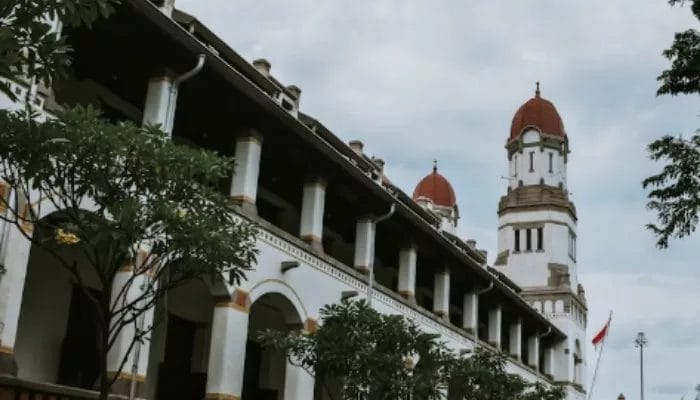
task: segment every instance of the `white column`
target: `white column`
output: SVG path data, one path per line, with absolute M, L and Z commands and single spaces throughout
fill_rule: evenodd
M 314 399 L 314 390 L 315 380 L 312 375 L 301 367 L 293 365 L 288 362 L 286 366 L 285 376 L 284 399 Z
M 170 93 L 172 85 L 172 78 L 166 73 L 161 76 L 155 77 L 149 80 L 144 107 L 142 123 L 145 125 L 160 125 L 162 131 L 166 129 L 168 114 L 168 109 L 170 101 Z
M 555 350 L 554 346 L 547 346 L 544 350 L 544 363 L 543 367 L 544 373 L 554 378 L 554 360 Z
M 399 259 L 399 266 L 398 289 L 399 294 L 405 298 L 411 300 L 415 300 L 416 265 L 417 255 L 416 249 L 414 245 L 410 245 L 401 249 L 400 248 Z
M 515 357 L 516 359 L 520 360 L 522 355 L 522 322 L 519 318 L 517 321 L 510 324 L 509 333 L 509 351 L 510 355 Z
M 28 266 L 31 247 L 31 243 L 16 226 L 9 225 L 6 241 L 2 246 L 7 250 L 4 259 L 0 260 L 5 270 L 4 274 L 0 276 L 0 374 L 4 373 L 16 375 L 17 367 L 14 357 L 14 350 L 26 275 Z M 25 231 L 31 236 L 31 229 Z
M 539 351 L 540 339 L 536 334 L 529 337 L 527 341 L 528 347 L 528 356 L 527 365 L 535 369 L 535 370 L 539 369 Z
M 367 273 L 374 258 L 375 232 L 375 225 L 373 221 L 370 217 L 366 217 L 358 220 L 356 227 L 354 259 L 354 268 L 363 273 Z
M 206 389 L 206 400 L 239 400 L 242 394 L 246 344 L 248 331 L 249 309 L 249 303 L 247 293 L 239 290 L 233 297 L 233 301 L 229 300 L 216 303 L 213 316 Z
M 230 194 L 232 198 L 243 206 L 255 211 L 260 164 L 262 140 L 262 136 L 253 130 L 251 134 L 237 138 L 235 150 L 235 167 L 231 185 Z
M 107 370 L 110 377 L 118 376 L 111 391 L 122 394 L 128 393 L 130 381 L 134 378 L 140 387 L 145 382 L 150 352 L 150 337 L 144 337 L 138 353 L 138 359 L 136 359 L 136 344 L 132 345 L 137 333 L 133 322 L 123 326 L 107 355 Z M 134 268 L 131 264 L 121 268 L 115 275 L 111 292 L 111 304 L 115 310 L 139 307 L 138 301 L 145 303 L 149 301 L 144 292 L 150 278 L 146 272 L 135 275 Z M 154 306 L 137 317 L 137 324 L 141 330 L 147 329 L 153 324 Z M 131 313 L 127 311 L 116 316 L 120 320 L 131 319 Z M 134 374 L 133 367 L 135 360 L 138 365 Z M 111 323 L 119 323 L 118 320 Z M 126 360 L 122 367 L 122 361 Z
M 489 310 L 488 317 L 488 342 L 492 345 L 499 349 L 501 348 L 502 319 L 502 309 L 500 305 L 494 308 Z
M 475 291 L 471 291 L 464 294 L 463 309 L 463 315 L 462 328 L 471 333 L 476 334 L 478 327 L 478 295 Z
M 300 235 L 301 239 L 309 243 L 315 248 L 322 251 L 323 221 L 325 202 L 325 196 L 326 182 L 322 178 L 316 177 L 308 180 L 304 183 L 302 205 L 300 229 Z
M 433 312 L 437 315 L 445 319 L 449 320 L 450 292 L 450 273 L 447 268 L 443 271 L 437 272 L 434 277 L 433 309 Z

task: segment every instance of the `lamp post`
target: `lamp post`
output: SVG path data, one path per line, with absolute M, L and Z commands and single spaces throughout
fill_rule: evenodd
M 635 347 L 640 348 L 640 400 L 644 400 L 644 381 L 643 360 L 643 349 L 647 346 L 648 342 L 645 336 L 644 332 L 639 332 L 635 340 Z

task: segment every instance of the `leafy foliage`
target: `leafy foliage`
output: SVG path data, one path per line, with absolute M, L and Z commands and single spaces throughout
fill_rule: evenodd
M 259 337 L 264 345 L 273 347 L 287 356 L 291 363 L 302 367 L 315 377 L 329 398 L 336 400 L 377 399 L 409 399 L 423 400 L 442 399 L 449 386 L 449 399 L 502 400 L 532 400 L 536 399 L 561 400 L 564 394 L 561 388 L 529 384 L 519 377 L 505 372 L 505 358 L 482 349 L 473 354 L 455 354 L 439 341 L 439 336 L 424 333 L 410 320 L 398 315 L 384 315 L 371 308 L 364 300 L 356 301 L 343 300 L 340 304 L 328 305 L 321 310 L 321 323 L 319 329 L 313 333 L 267 331 L 260 333 Z
M 57 22 L 71 26 L 89 26 L 100 17 L 105 17 L 113 11 L 119 0 L 0 0 L 0 75 L 16 81 L 34 81 L 49 87 L 54 80 L 63 76 L 70 62 L 68 55 L 70 50 L 65 41 L 54 28 Z M 0 82 L 0 91 L 12 99 L 17 100 L 5 82 Z
M 657 245 L 663 248 L 667 247 L 671 237 L 683 238 L 695 231 L 698 221 L 698 211 L 700 207 L 700 135 L 696 134 L 689 139 L 666 136 L 649 145 L 649 151 L 652 159 L 656 161 L 663 160 L 667 162 L 661 172 L 648 178 L 643 181 L 643 186 L 653 188 L 648 194 L 649 198 L 648 207 L 656 212 L 660 223 L 647 225 L 658 237 Z
M 507 357 L 503 354 L 495 354 L 487 350 L 480 348 L 473 354 L 463 354 L 455 359 L 451 366 L 449 382 L 450 394 L 450 399 L 505 400 L 560 400 L 564 398 L 564 390 L 559 386 L 548 387 L 540 383 L 529 383 L 519 376 L 514 374 L 510 374 L 505 371 Z
M 238 283 L 255 262 L 255 228 L 235 216 L 233 202 L 218 190 L 219 181 L 230 178 L 233 162 L 212 152 L 176 144 L 157 129 L 138 127 L 130 123 L 113 124 L 99 118 L 99 114 L 93 109 L 75 108 L 59 114 L 56 119 L 41 123 L 27 110 L 16 112 L 0 111 L 0 177 L 9 188 L 8 195 L 0 198 L 0 205 L 7 209 L 3 218 L 22 230 L 30 240 L 51 254 L 84 289 L 84 274 L 66 253 L 67 248 L 87 261 L 91 275 L 96 275 L 102 290 L 97 294 L 84 290 L 95 304 L 104 358 L 124 327 L 134 323 L 169 290 L 190 279 L 220 280 L 223 275 L 230 284 Z M 117 272 L 125 265 L 132 266 L 133 271 L 119 293 L 111 293 Z M 41 226 L 49 234 L 33 235 L 26 228 L 33 226 Z M 147 326 L 139 330 L 139 341 L 151 327 Z M 40 218 L 51 211 L 49 218 Z
M 646 225 L 655 234 L 658 248 L 668 248 L 670 238 L 683 238 L 694 232 L 697 226 L 700 207 L 700 133 L 696 132 L 689 138 L 665 136 L 655 141 L 647 147 L 652 160 L 665 163 L 662 171 L 645 179 L 642 184 L 645 189 L 649 189 L 647 207 L 656 213 L 658 222 Z M 657 94 L 662 95 L 668 94 L 672 95 L 700 93 L 700 33 L 696 28 L 676 33 L 671 47 L 663 52 L 664 56 L 670 60 L 671 66 L 658 77 L 660 84 Z M 700 1 L 689 0 L 691 12 L 700 20 Z M 686 0 L 668 0 L 671 5 L 684 5 Z
M 327 305 L 320 312 L 322 324 L 318 330 L 312 333 L 298 332 L 285 333 L 267 330 L 259 335 L 264 345 L 274 347 L 288 356 L 291 363 L 301 366 L 314 376 L 331 399 L 372 399 L 407 398 L 410 388 L 418 386 L 424 378 L 432 378 L 428 384 L 419 386 L 424 399 L 437 399 L 441 388 L 445 388 L 445 382 L 441 381 L 438 371 L 444 368 L 449 357 L 444 345 L 438 342 L 436 336 L 423 333 L 410 321 L 400 316 L 381 314 L 370 307 L 366 301 L 354 301 L 344 300 L 339 304 Z M 410 360 L 417 358 L 428 361 L 431 368 L 423 368 L 423 373 L 413 375 Z

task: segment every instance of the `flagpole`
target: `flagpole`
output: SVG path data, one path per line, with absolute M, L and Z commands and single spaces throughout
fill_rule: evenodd
M 612 309 L 609 315 L 609 319 L 607 325 L 607 330 L 601 344 L 601 348 L 597 358 L 596 365 L 588 393 L 587 400 L 590 400 L 592 395 L 593 389 L 595 384 L 600 363 L 605 346 L 605 343 L 609 334 L 612 318 Z

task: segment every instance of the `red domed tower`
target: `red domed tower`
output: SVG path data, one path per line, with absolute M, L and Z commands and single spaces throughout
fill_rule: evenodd
M 559 365 L 555 380 L 564 383 L 569 393 L 566 398 L 582 399 L 584 394 L 581 388 L 585 380 L 585 354 L 580 344 L 585 343 L 587 306 L 583 288 L 578 279 L 576 238 L 577 220 L 576 210 L 567 190 L 567 169 L 569 150 L 568 138 L 561 118 L 555 106 L 541 96 L 538 83 L 534 97 L 526 101 L 515 113 L 506 142 L 509 170 L 507 193 L 500 199 L 498 210 L 498 253 L 493 267 L 506 275 L 522 289 L 521 296 L 568 335 L 567 341 L 561 344 L 563 348 L 557 360 L 548 360 Z
M 433 171 L 422 179 L 417 185 L 413 193 L 413 199 L 423 207 L 439 215 L 442 219 L 442 228 L 454 234 L 459 217 L 458 208 L 456 202 L 456 197 L 452 186 L 446 178 L 437 172 L 437 163 L 435 162 L 433 167 Z
M 541 97 L 538 82 L 535 96 L 522 105 L 516 112 L 512 121 L 509 141 L 518 140 L 525 131 L 529 128 L 537 130 L 543 135 L 566 139 L 566 134 L 562 120 L 554 105 L 549 101 Z

